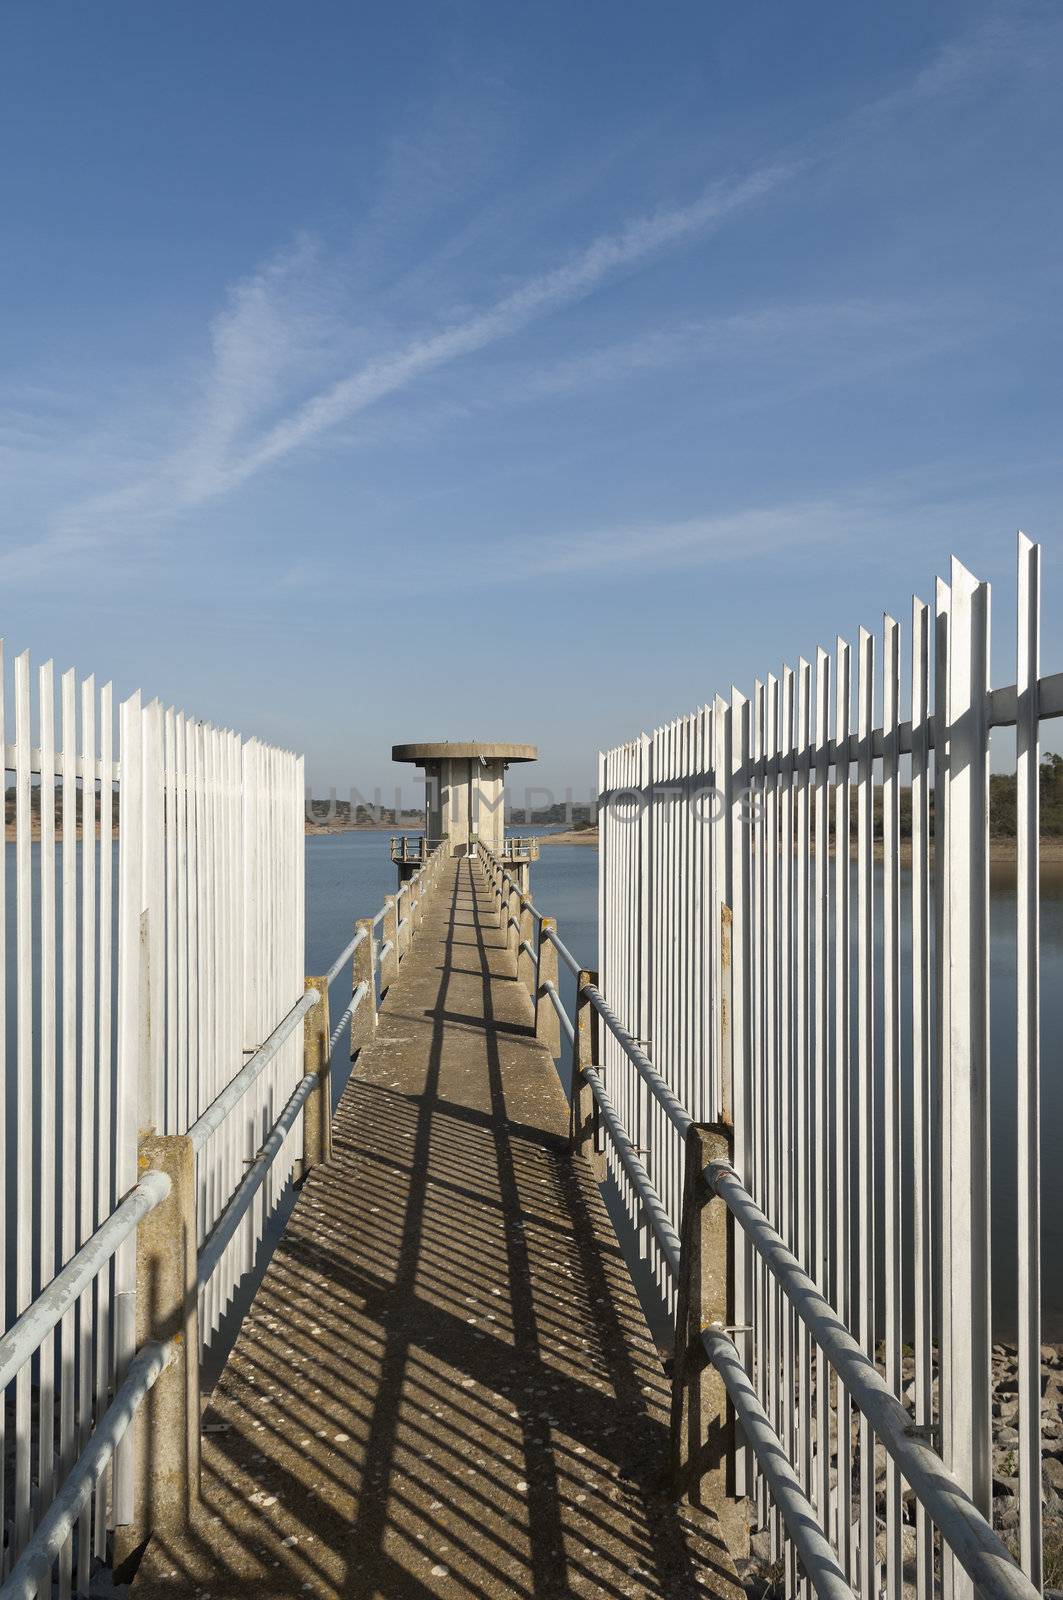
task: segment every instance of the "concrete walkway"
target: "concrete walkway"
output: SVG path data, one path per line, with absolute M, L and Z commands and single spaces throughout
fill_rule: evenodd
M 591 1173 L 567 1155 L 567 1106 L 553 1063 L 534 1037 L 530 1002 L 515 974 L 481 869 L 463 859 L 445 874 L 336 1113 L 333 1162 L 310 1176 L 204 1418 L 204 1504 L 197 1526 L 177 1548 L 150 1547 L 133 1592 L 148 1596 L 341 1596 L 417 1600 L 430 1596 L 734 1596 L 732 1569 L 710 1517 L 675 1508 L 665 1488 L 668 1388 Z

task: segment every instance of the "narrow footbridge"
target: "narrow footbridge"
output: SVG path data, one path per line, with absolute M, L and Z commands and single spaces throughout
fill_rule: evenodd
M 990 588 L 955 560 L 931 607 L 914 598 L 904 677 L 898 623 L 788 668 L 600 757 L 598 971 L 585 966 L 529 891 L 536 843 L 505 838 L 502 775 L 534 747 L 447 742 L 394 748 L 427 773 L 425 838 L 392 846 L 401 886 L 318 975 L 304 976 L 305 774 L 296 756 L 75 678 L 18 658 L 1 700 L 14 829 L 0 867 L 3 1225 L 0 1235 L 0 1600 L 91 1594 L 104 1568 L 144 1597 L 598 1597 L 777 1596 L 797 1600 L 1033 1600 L 1060 1567 L 1062 1415 L 1056 1351 L 1041 1348 L 1040 794 L 1042 722 L 1063 716 L 1063 674 L 1040 674 L 1040 548 L 1019 537 L 1015 683 L 990 686 Z M 990 900 L 990 745 L 994 729 L 1015 730 L 1014 894 Z M 1015 1356 L 994 1342 L 997 1301 L 1012 1294 Z M 643 1306 L 670 1329 L 669 1351 L 650 1338 Z M 1017 1158 L 990 1176 L 1006 1126 Z
M 330 1158 L 311 1171 L 203 1418 L 201 1498 L 189 1523 L 152 1538 L 133 1590 L 138 1595 L 424 1595 L 714 1595 L 734 1592 L 733 1567 L 714 1517 L 675 1503 L 669 1484 L 669 1389 L 588 1164 L 570 1155 L 568 1109 L 550 1050 L 536 1035 L 535 1012 L 483 866 L 469 859 L 447 860 L 411 893 L 412 939 L 355 1063 L 332 1123 Z

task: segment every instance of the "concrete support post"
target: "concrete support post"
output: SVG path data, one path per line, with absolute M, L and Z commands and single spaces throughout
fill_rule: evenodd
M 394 981 L 398 972 L 397 921 L 396 900 L 394 896 L 385 896 L 385 908 L 381 932 L 380 987 L 382 996 Z
M 416 936 L 419 932 L 423 923 L 425 886 L 423 869 L 411 883 L 412 907 L 411 935 Z
M 536 1035 L 539 1042 L 544 1045 L 555 1060 L 560 1057 L 560 1024 L 557 1012 L 545 987 L 548 982 L 556 989 L 558 982 L 558 957 L 556 948 L 547 937 L 547 930 L 556 931 L 556 918 L 543 918 L 539 930 L 535 996 Z
M 700 1334 L 707 1327 L 731 1328 L 734 1316 L 733 1228 L 726 1205 L 706 1184 L 703 1174 L 709 1161 L 732 1161 L 732 1130 L 724 1124 L 693 1125 L 687 1133 L 674 1366 L 672 1387 L 671 1442 L 673 1484 L 676 1494 L 693 1504 L 711 1506 L 723 1523 L 733 1555 L 744 1556 L 748 1551 L 748 1526 L 742 1504 L 733 1500 L 735 1429 L 723 1382 L 706 1356 Z
M 397 960 L 399 964 L 404 960 L 409 948 L 411 935 L 411 924 L 410 917 L 411 895 L 407 885 L 406 892 L 397 897 L 396 904 L 396 930 Z
M 507 885 L 507 893 L 505 903 L 505 912 L 507 936 L 507 948 L 516 957 L 519 948 L 520 938 L 520 897 L 514 885 Z
M 326 977 L 306 977 L 304 990 L 316 989 L 322 998 L 304 1017 L 304 1076 L 313 1076 L 317 1081 L 303 1107 L 303 1151 L 301 1175 L 305 1178 L 313 1166 L 327 1162 L 331 1156 L 331 1074 L 328 982 Z
M 589 1161 L 596 1180 L 603 1181 L 605 1174 L 605 1154 L 599 1150 L 597 1105 L 589 1084 L 583 1074 L 584 1065 L 600 1069 L 599 1054 L 599 1014 L 582 993 L 586 985 L 598 985 L 598 973 L 592 970 L 582 970 L 577 977 L 577 1006 L 574 1033 L 570 1103 L 570 1146 L 574 1154 L 579 1154 Z
M 130 1450 L 133 1503 L 132 1521 L 115 1529 L 115 1562 L 117 1575 L 127 1580 L 148 1537 L 177 1538 L 192 1518 L 200 1494 L 200 1419 L 196 1185 L 195 1153 L 187 1135 L 161 1137 L 150 1133 L 139 1141 L 138 1170 L 164 1170 L 172 1181 L 169 1196 L 140 1222 L 136 1242 L 136 1348 L 148 1341 L 173 1342 L 175 1355 L 148 1393 L 132 1421 Z
M 526 898 L 520 900 L 519 924 L 517 956 L 517 976 L 526 986 L 530 996 L 534 999 L 536 991 L 536 964 L 525 948 L 526 944 L 534 947 L 534 920 L 531 900 Z
M 364 930 L 365 936 L 355 948 L 352 966 L 352 994 L 364 980 L 367 986 L 367 994 L 352 1014 L 350 1040 L 352 1056 L 373 1038 L 377 1027 L 376 966 L 372 919 L 360 919 L 356 924 L 356 931 Z

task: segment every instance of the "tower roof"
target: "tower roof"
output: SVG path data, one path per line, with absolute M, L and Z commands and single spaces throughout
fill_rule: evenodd
M 449 759 L 473 759 L 498 760 L 509 763 L 535 761 L 538 755 L 537 747 L 531 744 L 466 741 L 443 741 L 400 744 L 392 746 L 393 761 L 418 763 Z

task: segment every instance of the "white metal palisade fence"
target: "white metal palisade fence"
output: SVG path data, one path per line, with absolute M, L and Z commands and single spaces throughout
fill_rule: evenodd
M 0 1425 L 1 1581 L 13 1569 L 36 1528 L 59 1508 L 64 1484 L 110 1403 L 135 1352 L 135 1222 L 168 1191 L 167 1179 L 138 1183 L 137 1149 L 140 1132 L 185 1133 L 303 993 L 303 772 L 300 758 L 132 697 L 119 707 L 116 742 L 111 689 L 67 671 L 57 685 L 51 662 L 32 675 L 28 654 L 14 661 L 13 685 L 0 659 L 0 732 L 15 808 L 0 866 L 0 1038 L 5 1046 L 0 1132 L 5 1211 L 0 1237 L 0 1323 L 4 1330 Z M 302 1074 L 302 1031 L 295 1029 L 196 1157 L 201 1245 Z M 63 1537 L 58 1560 L 59 1594 L 86 1593 L 93 1559 L 105 1553 L 108 1525 L 125 1518 L 121 1452 L 77 1510 L 76 1530 Z M 200 1328 L 208 1343 L 254 1251 L 289 1172 L 296 1128 L 202 1294 Z M 162 1367 L 162 1353 L 140 1360 L 141 1392 Z
M 1023 1570 L 1041 1586 L 1039 1106 L 1039 721 L 1063 714 L 1063 676 L 1039 677 L 1040 548 L 1019 535 L 1016 684 L 993 691 L 989 684 L 990 590 L 954 559 L 948 584 L 938 579 L 933 607 L 915 598 L 903 665 L 901 627 L 887 616 L 880 641 L 861 629 L 854 663 L 848 642 L 757 684 L 600 757 L 599 987 L 695 1120 L 733 1122 L 734 1165 L 743 1186 L 901 1401 L 903 1340 L 915 1351 L 911 1434 L 934 1441 L 950 1474 L 988 1520 L 992 1517 L 990 1230 L 988 783 L 991 728 L 1015 726 L 1017 771 L 1017 1025 L 1012 1059 L 1018 1150 L 1015 1254 L 1018 1303 L 1020 1546 Z M 914 1535 L 917 1595 L 963 1600 L 974 1588 L 917 1498 L 912 1517 L 896 1460 L 885 1460 L 884 1515 L 876 1515 L 875 1435 L 745 1230 L 735 1232 L 735 1336 L 746 1369 L 847 1575 L 865 1600 L 881 1592 L 901 1600 Z M 677 1229 L 683 1191 L 682 1138 L 611 1029 L 603 1030 L 602 1057 L 610 1095 Z M 739 1450 L 739 1492 L 753 1494 L 793 1591 L 799 1582 L 795 1555 L 752 1452 Z M 666 1257 L 639 1212 L 638 1197 L 610 1148 L 614 1172 L 663 1293 L 673 1294 Z M 911 784 L 911 871 L 901 871 L 899 799 L 902 779 Z M 910 697 L 902 710 L 901 676 L 910 676 Z

